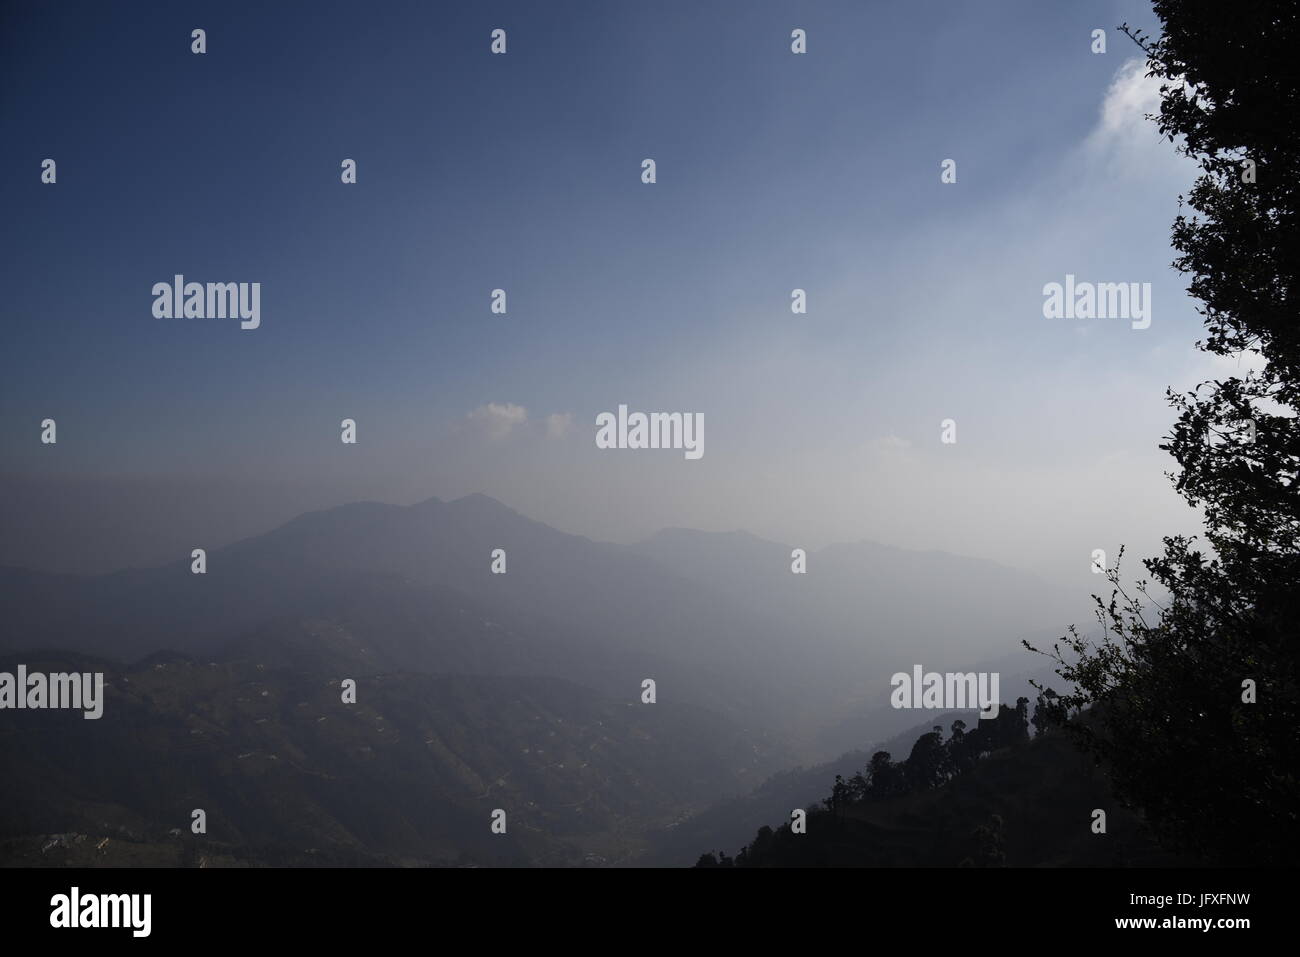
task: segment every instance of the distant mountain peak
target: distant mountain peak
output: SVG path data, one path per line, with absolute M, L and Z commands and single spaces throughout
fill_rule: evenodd
M 540 524 L 500 501 L 482 493 L 475 492 L 447 502 L 445 506 L 457 513 L 470 516 L 475 519 L 500 518 L 521 519 L 533 524 Z
M 514 511 L 497 499 L 480 492 L 474 492 L 450 501 L 448 505 L 459 506 L 487 506 Z

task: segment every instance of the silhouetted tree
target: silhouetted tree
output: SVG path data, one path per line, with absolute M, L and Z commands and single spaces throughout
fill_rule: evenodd
M 1154 605 L 1144 581 L 1127 590 L 1112 568 L 1110 602 L 1097 598 L 1102 643 L 1092 644 L 1072 629 L 1053 653 L 1074 689 L 1061 703 L 1074 710 L 1092 704 L 1091 714 L 1068 725 L 1088 748 L 1105 760 L 1120 797 L 1138 806 L 1163 842 L 1222 863 L 1293 863 L 1300 836 L 1300 736 L 1300 678 L 1297 674 L 1297 623 L 1300 617 L 1300 151 L 1300 74 L 1295 65 L 1300 20 L 1294 3 L 1221 4 L 1215 0 L 1155 0 L 1163 32 L 1157 41 L 1123 27 L 1146 51 L 1149 74 L 1163 80 L 1159 130 L 1202 171 L 1173 226 L 1174 266 L 1190 276 L 1189 293 L 1200 301 L 1207 336 L 1199 348 L 1229 358 L 1249 350 L 1256 361 L 1185 394 L 1168 393 L 1179 419 L 1162 446 L 1177 461 L 1176 487 L 1190 504 L 1204 510 L 1206 549 L 1185 536 L 1166 537 L 1163 555 L 1143 563 L 1166 596 Z M 1247 681 L 1254 683 L 1255 704 L 1247 702 Z
M 850 801 L 855 803 L 865 800 L 869 795 L 871 786 L 867 771 L 858 771 L 849 781 L 849 787 L 850 791 L 849 795 Z
M 892 761 L 889 752 L 880 751 L 873 754 L 868 770 L 871 786 L 871 795 L 875 798 L 885 798 L 902 792 L 903 788 L 902 776 L 898 767 Z
M 1043 734 L 1052 723 L 1047 696 L 1052 691 L 1048 690 L 1037 695 L 1034 711 L 1031 718 L 1031 722 L 1035 736 Z
M 844 810 L 851 802 L 851 789 L 849 783 L 845 781 L 842 775 L 836 774 L 831 796 L 823 802 L 830 811 L 838 818 L 842 816 Z
M 904 765 L 904 776 L 909 790 L 920 790 L 938 787 L 946 778 L 945 770 L 948 760 L 940 732 L 936 731 L 924 734 L 917 739 L 907 760 Z
M 972 835 L 978 845 L 977 857 L 964 859 L 960 866 L 999 867 L 1005 865 L 1005 854 L 1003 850 L 1003 820 L 1000 815 L 993 814 L 987 823 L 976 827 Z
M 949 765 L 952 773 L 958 775 L 966 772 L 974 765 L 977 755 L 966 731 L 966 723 L 959 718 L 953 722 L 947 748 Z

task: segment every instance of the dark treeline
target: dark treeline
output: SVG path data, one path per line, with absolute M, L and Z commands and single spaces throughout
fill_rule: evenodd
M 1294 865 L 1300 846 L 1300 430 L 1300 73 L 1294 66 L 1300 42 L 1300 7 L 1292 0 L 1228 4 L 1213 0 L 1154 0 L 1161 35 L 1119 27 L 1146 56 L 1148 76 L 1160 81 L 1161 107 L 1154 126 L 1200 173 L 1180 200 L 1171 235 L 1174 260 L 1204 321 L 1199 350 L 1224 362 L 1220 376 L 1166 395 L 1177 419 L 1160 445 L 1177 464 L 1169 474 L 1179 494 L 1204 517 L 1202 535 L 1167 535 L 1162 553 L 1141 562 L 1148 577 L 1130 582 L 1115 564 L 1106 570 L 1112 594 L 1095 597 L 1100 637 L 1070 630 L 1048 650 L 1066 691 L 1043 702 L 1043 719 L 1066 712 L 1065 737 L 1104 770 L 1106 789 L 1094 796 L 1096 810 L 1135 812 L 1167 853 L 1216 865 Z M 728 866 L 946 862 L 960 842 L 939 831 L 959 818 L 930 806 L 926 833 L 912 822 L 866 811 L 901 795 L 960 791 L 998 761 L 980 759 L 1025 736 L 1022 707 L 990 727 L 924 735 L 901 765 L 878 753 L 864 772 L 837 782 L 825 810 L 777 854 L 784 832 L 765 831 L 734 861 L 705 854 L 700 864 Z M 1078 836 L 1082 799 L 1066 785 L 1091 790 L 1094 780 L 1035 740 L 1032 759 L 998 779 L 1002 790 L 965 803 L 963 825 L 977 806 L 985 814 L 966 861 L 1000 862 L 1006 829 L 1027 836 L 1018 861 L 1074 864 L 1103 845 Z M 1036 775 L 1059 772 L 1051 797 L 1061 803 L 1059 819 L 1040 814 L 1046 795 Z M 1042 841 L 1058 842 L 1046 857 Z
M 1185 275 L 1205 328 L 1199 350 L 1224 360 L 1222 373 L 1185 392 L 1167 392 L 1177 419 L 1161 446 L 1177 463 L 1170 475 L 1180 495 L 1203 514 L 1203 535 L 1167 535 L 1162 553 L 1141 563 L 1150 578 L 1133 582 L 1108 569 L 1112 595 L 1096 597 L 1101 640 L 1071 631 L 1051 649 L 1072 710 L 1087 710 L 1091 721 L 1069 723 L 1075 740 L 1104 764 L 1121 801 L 1140 810 L 1165 846 L 1222 865 L 1294 865 L 1300 846 L 1300 640 L 1300 252 L 1300 73 L 1294 66 L 1300 39 L 1300 7 L 1291 0 L 1229 5 L 1212 0 L 1155 0 L 1161 36 L 1122 27 L 1147 56 L 1148 75 L 1162 82 L 1158 132 L 1201 170 L 1181 204 L 1172 230 L 1173 266 Z
M 952 723 L 947 739 L 940 725 L 917 738 L 906 760 L 894 761 L 889 751 L 876 751 L 864 768 L 847 779 L 837 774 L 829 796 L 821 802 L 821 806 L 808 809 L 807 834 L 815 841 L 835 832 L 854 808 L 938 789 L 973 770 L 978 762 L 999 751 L 1021 747 L 1029 741 L 1031 726 L 1036 737 L 1066 717 L 1061 701 L 1051 689 L 1039 695 L 1031 716 L 1028 697 L 1019 697 L 1014 708 L 1001 704 L 995 718 L 979 720 L 972 726 L 959 719 Z M 742 848 L 734 859 L 723 852 L 702 854 L 696 867 L 781 866 L 780 843 L 791 838 L 801 839 L 788 822 L 776 831 L 764 825 L 749 846 Z M 980 826 L 984 832 L 973 834 L 988 851 L 953 862 L 966 866 L 1001 863 L 995 846 L 1002 824 L 1000 816 L 991 815 L 989 822 Z
M 1003 747 L 1011 747 L 1024 742 L 1028 734 L 1027 698 L 1021 697 L 1014 709 L 1001 705 L 995 718 L 980 721 L 971 729 L 960 719 L 953 722 L 948 739 L 944 741 L 942 728 L 937 726 L 915 742 L 907 759 L 897 763 L 887 751 L 876 751 L 867 766 L 847 780 L 837 774 L 830 796 L 823 801 L 827 810 L 836 813 L 863 801 L 882 800 L 917 791 L 940 787 L 954 777 L 971 769 L 978 760 Z M 1035 725 L 1044 720 L 1040 697 L 1040 706 L 1035 715 Z

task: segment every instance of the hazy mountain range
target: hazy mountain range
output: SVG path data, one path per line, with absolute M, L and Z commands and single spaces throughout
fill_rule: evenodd
M 117 828 L 148 845 L 187 825 L 190 807 L 208 806 L 210 841 L 254 859 L 281 844 L 284 856 L 337 853 L 390 862 L 617 862 L 648 853 L 661 837 L 713 803 L 744 795 L 776 771 L 862 748 L 929 721 L 927 714 L 888 707 L 889 675 L 909 668 L 1003 671 L 1003 700 L 1024 692 L 1023 674 L 1044 664 L 1018 649 L 1021 637 L 1050 643 L 1087 605 L 1020 572 L 983 561 L 859 542 L 812 551 L 805 575 L 791 574 L 791 547 L 749 536 L 670 529 L 634 546 L 603 543 L 559 532 L 482 495 L 407 506 L 359 503 L 302 515 L 271 532 L 208 552 L 206 575 L 192 575 L 188 553 L 169 565 L 87 577 L 0 568 L 0 650 L 9 662 L 65 671 L 92 655 L 110 675 L 104 718 L 10 712 L 4 716 L 5 797 L 0 836 Z M 506 844 L 488 832 L 488 814 L 506 807 L 519 840 Z M 341 679 L 358 681 L 357 705 L 340 703 Z M 506 574 L 491 573 L 491 552 L 506 550 Z M 645 678 L 657 682 L 656 704 L 640 701 Z

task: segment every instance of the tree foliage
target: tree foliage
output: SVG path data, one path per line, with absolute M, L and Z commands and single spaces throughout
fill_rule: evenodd
M 1300 100 L 1296 57 L 1300 42 L 1296 5 L 1278 2 L 1225 4 L 1212 0 L 1156 0 L 1163 35 L 1156 39 L 1121 26 L 1146 51 L 1149 74 L 1162 80 L 1158 130 L 1201 169 L 1173 225 L 1174 266 L 1187 275 L 1207 333 L 1197 347 L 1215 356 L 1245 358 L 1226 375 L 1184 394 L 1168 392 L 1178 420 L 1162 446 L 1178 464 L 1170 476 L 1186 501 L 1204 512 L 1204 539 L 1167 536 L 1163 554 L 1143 562 L 1151 578 L 1126 589 L 1117 566 L 1108 573 L 1113 589 L 1109 601 L 1096 599 L 1103 636 L 1097 644 L 1071 630 L 1052 653 L 1074 690 L 1057 703 L 1072 715 L 1088 707 L 1088 719 L 1068 722 L 1085 746 L 1106 763 L 1120 796 L 1141 810 L 1165 844 L 1222 863 L 1294 863 L 1300 829 L 1296 614 L 1300 611 L 1300 336 L 1296 299 L 1300 269 Z

